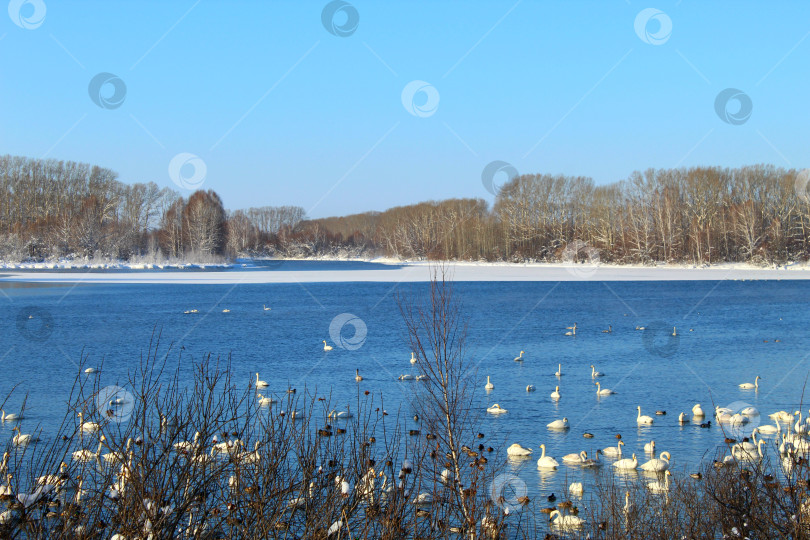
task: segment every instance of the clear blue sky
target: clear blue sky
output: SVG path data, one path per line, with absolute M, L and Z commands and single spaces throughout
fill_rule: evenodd
M 202 187 L 217 190 L 228 208 L 288 204 L 304 206 L 311 217 L 340 215 L 447 197 L 493 197 L 481 185 L 481 170 L 492 160 L 505 160 L 522 173 L 560 173 L 591 176 L 600 184 L 625 178 L 634 170 L 702 164 L 729 166 L 764 162 L 801 169 L 807 166 L 810 72 L 810 2 L 740 2 L 606 0 L 590 1 L 425 2 L 351 1 L 360 21 L 352 34 L 343 38 L 329 33 L 321 22 L 325 2 L 261 1 L 60 2 L 43 0 L 46 9 L 14 0 L 10 9 L 19 17 L 0 16 L 0 143 L 0 153 L 81 161 L 115 169 L 124 182 L 149 181 L 174 187 L 167 168 L 174 155 L 185 152 L 198 155 L 207 167 Z M 115 108 L 100 108 L 90 98 L 87 85 L 100 71 L 115 74 L 127 85 L 123 103 Z M 722 121 L 715 110 L 715 97 L 726 88 L 739 88 L 751 99 L 751 117 L 737 125 Z M 432 84 L 440 101 L 419 117 L 403 107 L 402 90 L 414 79 Z M 652 7 L 664 13 L 643 24 L 641 38 L 633 24 L 641 10 Z M 337 27 L 345 26 L 348 7 L 334 16 Z M 415 95 L 417 114 L 428 94 Z M 733 116 L 740 103 L 732 100 L 727 109 Z M 107 98 L 115 90 L 108 84 L 101 89 Z M 671 20 L 671 33 L 659 25 Z

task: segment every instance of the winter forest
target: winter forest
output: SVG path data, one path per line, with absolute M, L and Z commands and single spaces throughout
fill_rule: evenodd
M 808 259 L 810 234 L 810 201 L 805 193 L 807 179 L 797 171 L 762 164 L 737 168 L 703 167 L 647 170 L 611 184 L 596 185 L 590 177 L 532 174 L 515 177 L 499 188 L 492 207 L 482 197 L 432 201 L 342 217 L 309 219 L 301 206 L 269 206 L 229 211 L 214 190 L 199 190 L 187 196 L 152 183 L 123 183 L 114 171 L 81 163 L 8 156 L 0 157 L 0 259 L 7 261 L 38 261 L 62 258 L 145 260 L 223 261 L 237 257 L 353 257 L 384 256 L 412 259 L 444 259 L 502 261 L 548 261 L 597 259 L 602 262 L 651 264 L 658 262 L 696 263 L 743 262 L 770 264 Z

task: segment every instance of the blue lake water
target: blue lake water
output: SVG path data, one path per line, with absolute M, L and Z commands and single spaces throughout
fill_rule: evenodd
M 810 281 L 692 281 L 688 282 L 463 282 L 453 285 L 469 319 L 468 354 L 478 368 L 476 384 L 480 409 L 497 402 L 510 412 L 500 416 L 484 415 L 481 428 L 493 441 L 518 442 L 537 451 L 532 459 L 509 464 L 534 494 L 556 492 L 578 477 L 588 481 L 590 472 L 562 465 L 557 472 L 539 472 L 535 466 L 541 442 L 558 461 L 565 454 L 615 445 L 617 432 L 625 443 L 625 458 L 633 452 L 644 462 L 643 444 L 654 438 L 658 451 L 670 451 L 675 472 L 692 470 L 702 459 L 713 459 L 725 436 L 720 429 L 678 424 L 677 414 L 700 402 L 710 420 L 714 405 L 757 406 L 766 424 L 768 412 L 799 409 L 808 373 Z M 388 411 L 407 401 L 413 382 L 397 382 L 397 375 L 415 372 L 395 294 L 410 295 L 426 292 L 428 284 L 351 282 L 322 284 L 210 285 L 0 285 L 2 337 L 0 347 L 4 376 L 0 380 L 0 396 L 6 396 L 17 385 L 4 409 L 17 412 L 27 394 L 25 430 L 55 428 L 65 414 L 65 406 L 81 355 L 88 356 L 87 365 L 102 365 L 101 384 L 121 384 L 146 350 L 155 327 L 162 333 L 162 344 L 183 350 L 183 371 L 190 374 L 190 362 L 207 354 L 232 357 L 232 377 L 247 384 L 257 371 L 271 384 L 267 393 L 305 387 L 350 403 L 356 397 L 355 368 L 365 377 L 359 388 L 384 395 Z M 334 317 L 349 312 L 364 321 L 367 337 L 357 350 L 342 349 L 330 339 L 329 329 Z M 607 374 L 598 381 L 618 393 L 598 399 L 590 365 Z M 546 430 L 546 423 L 567 416 L 572 429 L 563 433 Z M 636 427 L 637 406 L 656 419 L 652 427 Z M 739 390 L 738 383 L 753 382 L 756 375 L 763 376 L 759 392 Z M 563 398 L 555 404 L 548 396 L 558 384 Z M 578 327 L 576 337 L 563 335 L 575 321 Z M 487 374 L 496 387 L 489 393 L 484 388 Z M 344 340 L 352 340 L 352 325 L 344 327 Z M 10 436 L 11 425 L 0 426 L 0 434 Z M 337 346 L 325 353 L 321 339 Z M 637 326 L 656 327 L 657 332 L 635 330 Z M 523 349 L 525 362 L 512 361 Z M 526 385 L 535 384 L 537 392 L 526 393 Z M 563 377 L 553 376 L 561 362 Z M 655 410 L 666 410 L 667 416 L 655 416 Z M 196 315 L 183 314 L 188 309 L 200 310 Z M 37 326 L 46 319 L 48 329 Z M 613 333 L 602 333 L 612 324 Z M 668 335 L 677 327 L 677 338 Z

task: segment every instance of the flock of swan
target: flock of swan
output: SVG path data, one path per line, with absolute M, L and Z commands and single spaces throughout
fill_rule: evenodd
M 739 463 L 751 463 L 762 460 L 764 440 L 757 435 L 781 435 L 780 451 L 783 456 L 783 466 L 787 471 L 793 462 L 792 453 L 810 453 L 810 415 L 804 420 L 799 410 L 792 414 L 780 411 L 769 416 L 775 422 L 771 425 L 762 425 L 753 429 L 741 442 L 726 437 L 726 442 L 730 444 L 730 454 L 715 462 L 716 468 Z M 560 459 L 565 466 L 595 469 L 607 463 L 602 457 L 611 459 L 610 467 L 617 473 L 630 473 L 637 470 L 657 476 L 656 480 L 646 482 L 646 488 L 653 494 L 666 494 L 670 489 L 670 461 L 672 457 L 669 451 L 657 452 L 655 441 L 651 440 L 644 445 L 643 451 L 646 456 L 643 460 L 635 453 L 631 452 L 629 458 L 623 448 L 625 444 L 617 433 L 617 444 L 597 450 L 591 458 L 585 450 L 564 455 Z M 750 406 L 737 411 L 717 406 L 714 412 L 715 423 L 741 430 L 750 422 L 759 418 L 759 410 Z M 555 527 L 563 529 L 581 528 L 585 521 L 578 516 L 554 510 L 550 515 L 550 523 Z M 541 454 L 536 463 L 538 470 L 552 471 L 560 468 L 560 462 L 546 452 L 546 444 L 539 444 Z M 526 459 L 533 455 L 533 449 L 514 442 L 507 449 L 508 458 L 517 460 Z M 600 380 L 605 374 L 597 370 L 595 365 L 590 365 L 590 375 L 599 397 L 616 394 L 612 389 L 602 387 Z M 700 404 L 695 404 L 691 411 L 691 420 L 704 428 L 711 427 L 711 421 L 703 422 L 706 414 Z M 655 417 L 643 414 L 640 404 L 636 409 L 636 426 L 654 426 Z M 565 432 L 571 428 L 567 417 L 549 422 L 546 427 L 552 431 Z M 761 377 L 757 375 L 754 382 L 738 384 L 739 389 L 758 391 Z M 567 491 L 573 496 L 582 496 L 584 489 L 581 482 L 573 482 Z M 501 416 L 509 412 L 496 403 L 486 409 L 487 413 Z M 549 396 L 555 403 L 562 398 L 561 385 L 557 383 Z M 690 422 L 690 416 L 684 411 L 677 416 L 680 425 Z M 496 387 L 490 375 L 484 388 L 489 395 Z M 567 328 L 565 335 L 576 335 L 577 323 Z M 561 363 L 554 375 L 559 381 L 564 376 Z M 521 362 L 527 359 L 523 350 L 514 361 Z M 530 384 L 526 386 L 526 392 L 535 392 L 536 385 Z M 656 411 L 656 416 L 664 416 L 666 411 Z M 700 473 L 692 473 L 692 478 L 700 478 Z M 780 424 L 786 424 L 787 428 L 784 434 Z M 592 438 L 593 434 L 585 433 L 583 437 Z M 611 333 L 613 329 L 609 327 L 604 333 Z M 671 335 L 678 335 L 674 327 Z M 629 492 L 626 503 L 630 505 Z

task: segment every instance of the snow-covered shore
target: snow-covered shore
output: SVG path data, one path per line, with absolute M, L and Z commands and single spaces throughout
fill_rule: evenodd
M 307 283 L 320 282 L 422 282 L 430 280 L 436 262 L 414 262 L 378 258 L 361 260 L 382 265 L 371 269 L 337 269 L 333 266 L 327 269 L 287 270 L 284 265 L 269 269 L 253 268 L 239 264 L 208 265 L 174 264 L 165 266 L 121 263 L 76 265 L 64 264 L 0 265 L 0 281 L 14 281 L 60 283 L 134 283 L 213 284 Z M 686 280 L 759 280 L 810 279 L 810 266 L 802 264 L 766 268 L 740 263 L 731 263 L 708 266 L 672 265 L 643 266 L 637 265 L 592 265 L 557 263 L 525 263 L 443 262 L 450 271 L 454 281 L 663 281 Z M 209 270 L 186 272 L 181 270 Z

